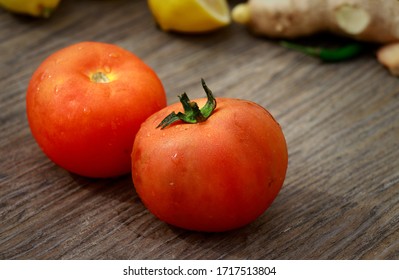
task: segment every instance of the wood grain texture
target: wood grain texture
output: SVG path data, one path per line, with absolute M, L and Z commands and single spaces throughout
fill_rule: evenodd
M 0 259 L 399 259 L 399 81 L 378 64 L 372 51 L 348 62 L 333 64 L 323 64 L 314 59 L 282 48 L 272 41 L 254 37 L 240 26 L 234 25 L 211 34 L 195 36 L 164 33 L 157 29 L 144 1 L 116 0 L 111 1 L 65 0 L 51 19 L 43 20 L 15 16 L 0 10 Z M 93 180 L 71 174 L 55 165 L 44 156 L 31 136 L 25 114 L 25 92 L 31 75 L 43 59 L 56 50 L 76 42 L 89 40 L 118 44 L 139 56 L 157 72 L 167 91 L 169 104 L 177 101 L 176 96 L 185 90 L 193 98 L 203 96 L 199 78 L 204 78 L 215 95 L 249 99 L 267 108 L 280 123 L 286 136 L 289 152 L 289 166 L 285 183 L 281 192 L 270 208 L 252 224 L 234 231 L 216 234 L 192 232 L 172 227 L 158 220 L 147 211 L 136 194 L 130 176 L 106 180 Z

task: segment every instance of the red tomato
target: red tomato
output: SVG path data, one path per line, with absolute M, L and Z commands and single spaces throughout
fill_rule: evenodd
M 135 139 L 132 155 L 132 177 L 137 193 L 147 208 L 160 219 L 172 225 L 192 230 L 215 232 L 228 230 L 244 226 L 257 218 L 268 208 L 279 192 L 285 178 L 288 160 L 286 141 L 279 125 L 265 109 L 253 102 L 238 99 L 218 98 L 217 108 L 206 121 L 194 124 L 176 122 L 162 129 L 156 127 L 172 111 L 182 111 L 181 103 L 172 105 L 154 114 L 143 123 Z M 195 100 L 199 106 L 205 103 L 206 99 Z
M 33 74 L 27 91 L 26 102 L 27 115 L 32 133 L 38 143 L 46 155 L 57 164 L 71 172 L 90 177 L 111 177 L 121 175 L 130 172 L 131 162 L 130 156 L 135 136 L 142 122 L 150 115 L 166 106 L 166 96 L 161 82 L 154 71 L 136 56 L 129 52 L 115 45 L 95 42 L 82 42 L 60 50 L 47 58 Z

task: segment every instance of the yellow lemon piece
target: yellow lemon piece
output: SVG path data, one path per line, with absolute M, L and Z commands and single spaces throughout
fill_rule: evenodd
M 230 24 L 231 21 L 229 7 L 226 0 L 148 0 L 148 5 L 156 21 L 162 30 L 167 31 L 172 31 L 188 33 L 200 33 L 212 31 Z
M 38 17 L 49 17 L 59 4 L 61 0 L 0 0 L 0 6 L 10 11 L 11 12 L 25 14 Z

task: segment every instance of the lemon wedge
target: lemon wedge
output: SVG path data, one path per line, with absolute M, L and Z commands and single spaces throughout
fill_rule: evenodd
M 24 0 L 0 0 L 0 7 L 3 7 L 11 12 L 25 14 L 38 17 L 45 17 L 45 18 L 49 17 L 59 4 L 61 0 L 28 0 L 30 1 Z
M 165 31 L 171 31 L 187 33 L 202 33 L 216 30 L 229 24 L 231 21 L 229 8 L 227 0 L 148 0 L 148 6 L 160 28 Z

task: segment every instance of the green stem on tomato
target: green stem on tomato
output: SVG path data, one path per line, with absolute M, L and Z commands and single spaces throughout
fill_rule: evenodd
M 332 48 L 312 47 L 306 46 L 285 41 L 279 43 L 284 47 L 298 51 L 299 51 L 308 55 L 320 58 L 322 61 L 331 62 L 336 62 L 350 59 L 360 54 L 363 49 L 362 45 L 358 43 L 351 43 L 339 48 Z
M 177 121 L 182 121 L 186 123 L 190 123 L 192 124 L 206 121 L 211 115 L 216 107 L 216 100 L 213 95 L 211 90 L 207 86 L 204 80 L 205 79 L 201 79 L 202 86 L 207 96 L 207 101 L 205 105 L 200 109 L 197 103 L 190 100 L 186 93 L 184 93 L 179 97 L 180 101 L 183 105 L 184 113 L 180 112 L 176 113 L 174 111 L 164 118 L 161 122 L 157 127 L 163 129 L 168 126 Z

